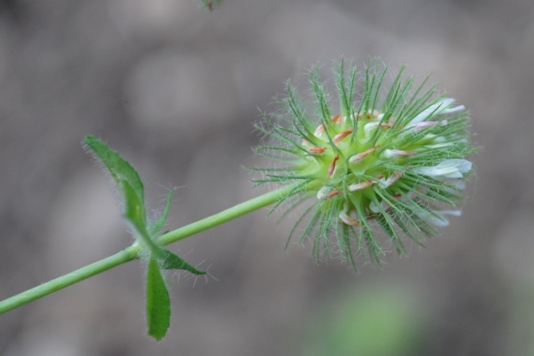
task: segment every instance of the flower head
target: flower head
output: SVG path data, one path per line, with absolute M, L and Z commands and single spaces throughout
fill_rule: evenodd
M 268 116 L 264 114 L 264 124 L 256 127 L 272 140 L 272 144 L 258 147 L 257 152 L 282 163 L 276 167 L 263 169 L 264 177 L 255 182 L 293 184 L 293 188 L 285 198 L 295 197 L 290 208 L 309 199 L 311 203 L 297 223 L 290 235 L 300 234 L 300 242 L 307 237 L 314 237 L 314 250 L 318 257 L 324 251 L 331 253 L 333 240 L 342 258 L 354 263 L 353 255 L 365 245 L 371 260 L 380 263 L 384 251 L 377 238 L 380 230 L 391 240 L 398 253 L 406 254 L 403 238 L 407 237 L 418 244 L 437 233 L 434 227 L 446 225 L 448 221 L 445 215 L 459 215 L 459 210 L 443 210 L 439 207 L 456 208 L 461 198 L 462 183 L 472 170 L 472 163 L 465 158 L 473 149 L 469 142 L 469 120 L 463 105 L 454 106 L 455 100 L 436 93 L 435 88 L 425 89 L 426 80 L 417 86 L 413 77 L 404 78 L 402 68 L 389 86 L 384 81 L 389 68 L 379 69 L 378 63 L 367 63 L 360 81 L 358 69 L 341 61 L 334 70 L 337 100 L 331 100 L 317 68 L 310 70 L 312 99 L 309 103 L 299 97 L 294 86 L 289 82 L 287 86 L 287 97 L 278 101 L 282 111 Z

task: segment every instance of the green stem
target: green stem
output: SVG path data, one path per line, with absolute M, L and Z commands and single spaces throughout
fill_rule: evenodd
M 221 212 L 195 222 L 173 231 L 166 233 L 157 239 L 157 245 L 167 245 L 209 229 L 215 226 L 219 225 L 256 210 L 270 205 L 286 197 L 291 191 L 295 189 L 295 185 L 289 185 L 270 192 L 234 206 Z
M 138 257 L 136 250 L 132 245 L 124 250 L 72 272 L 47 282 L 0 302 L 0 314 L 4 313 L 40 298 L 53 293 L 66 287 L 103 272 L 119 265 L 130 261 Z
M 4 313 L 69 286 L 100 273 L 122 264 L 138 258 L 141 247 L 135 243 L 133 245 L 113 255 L 45 283 L 0 302 L 0 314 Z M 166 245 L 204 231 L 241 216 L 272 204 L 287 196 L 295 187 L 294 185 L 289 185 L 244 202 L 218 213 L 185 226 L 176 230 L 167 233 L 156 240 L 159 245 Z

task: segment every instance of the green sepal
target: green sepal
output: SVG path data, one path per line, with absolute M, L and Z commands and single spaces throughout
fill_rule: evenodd
M 144 226 L 146 223 L 146 214 L 144 204 L 144 189 L 143 184 L 136 170 L 125 160 L 103 142 L 94 136 L 90 135 L 85 138 L 84 142 L 102 162 L 119 188 L 120 189 L 121 181 L 126 181 L 132 187 L 133 191 L 137 196 L 137 199 L 140 203 L 140 215 Z
M 146 291 L 146 309 L 148 334 L 159 341 L 165 336 L 170 324 L 170 315 L 171 315 L 169 294 L 157 260 L 151 257 L 148 263 Z
M 158 258 L 162 263 L 162 268 L 168 270 L 174 270 L 172 269 L 180 270 L 185 270 L 193 274 L 198 275 L 203 275 L 207 273 L 205 271 L 201 271 L 197 269 L 183 260 L 182 258 L 170 251 L 165 249 L 161 249 L 162 254 Z
M 172 198 L 175 188 L 171 189 L 168 195 L 167 202 L 164 210 L 161 216 L 155 221 L 148 225 L 147 229 L 150 236 L 154 236 L 161 230 L 165 223 L 169 212 L 172 201 Z

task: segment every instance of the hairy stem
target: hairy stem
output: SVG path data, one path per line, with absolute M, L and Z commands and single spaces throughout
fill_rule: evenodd
M 253 211 L 270 205 L 286 197 L 295 187 L 295 185 L 289 185 L 270 192 L 234 206 L 221 212 L 195 222 L 173 231 L 166 233 L 156 240 L 158 245 L 167 245 L 190 236 L 209 229 L 213 227 L 234 219 Z
M 138 257 L 136 249 L 131 246 L 113 255 L 76 270 L 14 296 L 0 302 L 0 314 L 4 313 L 11 310 L 45 296 L 53 293 L 66 287 L 103 272 L 119 265 L 130 261 Z
M 4 313 L 69 286 L 122 264 L 138 258 L 141 247 L 135 243 L 133 245 L 115 254 L 33 288 L 0 302 L 0 314 Z M 195 222 L 173 231 L 167 233 L 158 238 L 156 242 L 160 245 L 166 245 L 196 234 L 251 212 L 270 205 L 287 196 L 296 186 L 288 185 L 234 206 L 221 212 Z

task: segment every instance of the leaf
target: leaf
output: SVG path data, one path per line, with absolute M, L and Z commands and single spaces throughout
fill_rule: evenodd
M 150 224 L 149 225 L 147 229 L 150 236 L 155 236 L 162 228 L 165 223 L 166 220 L 169 212 L 172 201 L 172 196 L 174 192 L 174 188 L 170 190 L 165 208 L 162 214 L 157 220 Z
M 135 237 L 145 246 L 150 249 L 151 252 L 159 256 L 160 255 L 159 250 L 162 249 L 153 242 L 146 228 L 143 214 L 144 208 L 133 188 L 127 180 L 119 180 L 118 185 L 124 200 L 124 217 L 136 232 Z
M 150 250 L 151 254 L 151 258 L 160 261 L 163 269 L 171 270 L 172 269 L 185 270 L 197 275 L 201 275 L 206 274 L 206 272 L 198 270 L 194 267 L 172 252 L 161 247 L 156 244 L 147 230 L 140 216 L 140 209 L 141 205 L 129 183 L 125 181 L 120 181 L 121 193 L 125 200 L 125 207 L 124 216 L 136 232 L 136 238 L 140 239 L 140 242 Z M 169 204 L 171 196 L 169 195 L 168 203 L 161 220 L 165 220 L 170 203 Z
M 120 181 L 126 181 L 131 186 L 140 203 L 140 215 L 144 226 L 146 223 L 146 214 L 144 204 L 144 189 L 143 184 L 136 170 L 125 160 L 109 147 L 105 143 L 93 136 L 89 135 L 85 139 L 84 143 L 89 147 L 102 162 L 119 188 L 120 190 Z
M 183 260 L 182 258 L 168 250 L 163 250 L 164 254 L 161 259 L 162 263 L 162 268 L 168 270 L 174 269 L 181 270 L 185 270 L 196 275 L 203 275 L 207 272 L 198 270 L 194 267 Z
M 142 244 L 146 246 L 151 252 L 152 259 L 156 259 L 161 262 L 162 268 L 168 270 L 172 269 L 185 270 L 197 275 L 202 275 L 207 273 L 199 270 L 186 262 L 180 257 L 172 252 L 163 248 L 155 243 L 140 217 L 140 203 L 128 182 L 124 181 L 120 181 L 121 192 L 125 200 L 125 209 L 124 216 L 134 229 L 136 233 L 136 237 L 140 239 Z M 171 192 L 164 212 L 160 220 L 162 220 L 161 225 L 163 225 L 169 208 L 172 192 Z
M 146 312 L 147 318 L 148 334 L 159 341 L 165 336 L 170 324 L 170 317 L 171 313 L 170 308 L 170 300 L 167 288 L 156 259 L 151 258 L 148 265 L 146 292 Z

